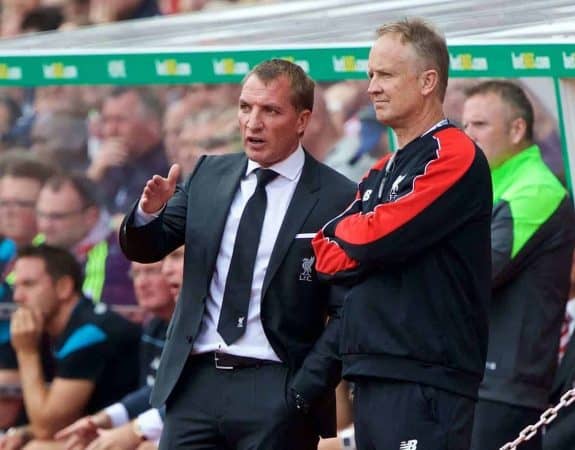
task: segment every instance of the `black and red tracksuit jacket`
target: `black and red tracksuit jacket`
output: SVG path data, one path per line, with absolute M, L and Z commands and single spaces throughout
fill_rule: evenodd
M 492 189 L 489 169 L 484 155 L 462 131 L 449 124 L 444 124 L 417 138 L 391 156 L 384 157 L 371 169 L 359 185 L 356 200 L 342 214 L 326 224 L 313 240 L 317 272 L 322 279 L 349 284 L 350 288 L 343 307 L 340 348 L 343 361 L 343 376 L 350 379 L 361 377 L 390 378 L 426 384 L 475 399 L 484 371 L 488 338 L 487 309 L 491 288 L 490 222 L 492 206 Z

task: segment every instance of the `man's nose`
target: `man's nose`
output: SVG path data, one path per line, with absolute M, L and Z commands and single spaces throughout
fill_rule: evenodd
M 255 112 L 250 113 L 250 114 L 246 123 L 246 126 L 250 129 L 257 129 L 261 128 L 262 123 L 261 120 L 259 113 Z
M 381 88 L 374 77 L 370 79 L 368 86 L 368 94 L 371 94 L 382 91 L 381 90 Z

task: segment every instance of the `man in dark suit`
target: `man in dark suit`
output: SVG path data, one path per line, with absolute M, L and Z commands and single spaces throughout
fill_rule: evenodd
M 313 266 L 314 255 L 309 241 L 325 222 L 352 201 L 355 189 L 352 183 L 306 154 L 300 143 L 313 108 L 314 83 L 298 66 L 283 60 L 269 60 L 255 67 L 243 81 L 238 114 L 245 154 L 202 157 L 182 188 L 176 185 L 180 169 L 175 164 L 166 178 L 157 175 L 147 182 L 139 202 L 123 222 L 119 236 L 126 256 L 140 262 L 156 261 L 185 242 L 184 285 L 169 329 L 152 397 L 152 406 L 166 405 L 166 418 L 160 449 L 316 450 L 318 437 L 335 435 L 335 414 L 333 390 L 340 378 L 340 364 L 337 356 L 338 318 L 342 294 L 318 282 Z

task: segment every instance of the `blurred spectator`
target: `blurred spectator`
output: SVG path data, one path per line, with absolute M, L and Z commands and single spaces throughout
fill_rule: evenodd
M 20 152 L 11 152 L 0 156 L 0 229 L 3 235 L 0 245 L 0 264 L 2 270 L 0 284 L 0 305 L 10 303 L 13 295 L 10 286 L 11 277 L 10 271 L 17 246 L 23 246 L 32 243 L 37 234 L 37 228 L 34 211 L 37 197 L 43 184 L 54 172 L 52 167 L 34 160 L 29 154 Z M 10 344 L 9 321 L 1 317 L 0 322 L 0 387 L 5 383 L 15 385 L 18 378 L 16 357 Z M 21 399 L 14 395 L 4 399 L 7 403 L 0 402 L 0 406 L 3 412 L 1 420 L 5 423 L 12 423 L 19 418 L 22 403 Z
M 33 110 L 37 114 L 44 114 L 67 113 L 79 117 L 84 117 L 87 111 L 83 95 L 83 91 L 80 87 L 71 85 L 56 85 L 52 86 L 39 87 L 35 90 Z
M 83 294 L 95 302 L 103 301 L 108 304 L 134 305 L 136 302 L 129 274 L 130 263 L 121 252 L 117 237 L 110 224 L 110 217 L 101 204 L 95 185 L 82 175 L 70 174 L 60 174 L 49 179 L 44 185 L 39 194 L 36 206 L 38 231 L 43 237 L 46 244 L 63 248 L 73 253 L 83 268 L 84 274 Z
M 461 119 L 462 117 L 463 107 L 466 97 L 466 91 L 479 83 L 479 80 L 467 78 L 449 78 L 443 107 L 446 118 L 450 120 L 454 124 L 459 127 L 462 127 Z
M 10 443 L 17 449 L 29 439 L 51 439 L 55 432 L 85 414 L 94 412 L 111 403 L 134 388 L 136 384 L 137 348 L 140 334 L 139 327 L 117 315 L 93 304 L 80 295 L 82 282 L 81 269 L 72 255 L 64 250 L 43 245 L 38 247 L 27 247 L 20 250 L 15 265 L 14 299 L 20 306 L 11 319 L 12 344 L 17 354 L 25 406 L 31 424 L 0 439 L 0 445 Z M 56 366 L 55 376 L 50 385 L 46 384 L 39 356 L 39 342 L 42 331 L 48 332 L 54 344 L 53 355 Z
M 141 437 L 135 434 L 129 421 L 149 409 L 149 394 L 155 380 L 155 373 L 164 341 L 166 329 L 174 308 L 176 297 L 182 284 L 184 248 L 180 247 L 164 258 L 163 262 L 148 264 L 132 263 L 132 272 L 139 305 L 153 313 L 154 317 L 144 328 L 143 337 L 140 349 L 140 356 L 143 363 L 140 367 L 140 389 L 125 397 L 121 402 L 110 406 L 90 417 L 82 418 L 57 434 L 57 439 L 66 439 L 66 447 L 73 448 L 79 445 L 84 446 L 96 439 L 89 448 L 110 448 L 101 442 L 113 443 L 124 450 L 134 448 L 142 441 Z M 115 428 L 109 433 L 102 433 L 101 430 Z M 161 268 L 161 275 L 158 269 Z
M 547 165 L 552 171 L 564 184 L 565 166 L 562 155 L 558 124 L 556 119 L 546 107 L 536 93 L 532 91 L 520 80 L 514 81 L 522 88 L 529 99 L 532 105 L 534 113 L 534 142 L 539 145 L 543 159 Z M 466 92 L 482 81 L 477 79 L 467 78 L 450 78 L 444 104 L 444 111 L 447 118 L 458 126 L 461 124 L 461 116 L 466 95 Z
M 183 179 L 192 172 L 199 158 L 205 154 L 224 154 L 238 151 L 240 147 L 240 136 L 236 118 L 237 114 L 237 107 L 231 107 L 213 106 L 191 116 L 185 120 L 177 142 L 178 147 L 176 161 L 181 166 Z
M 37 155 L 39 159 L 51 162 L 64 171 L 85 171 L 89 165 L 87 149 L 87 132 L 85 119 L 63 112 L 61 113 L 45 113 L 37 115 L 31 131 L 31 151 Z
M 35 119 L 37 115 L 63 114 L 70 114 L 77 117 L 84 117 L 87 111 L 82 94 L 82 88 L 75 86 L 64 85 L 62 86 L 53 86 L 39 87 L 34 90 L 29 89 L 22 92 L 23 97 L 21 102 L 22 110 L 22 114 L 17 121 L 12 130 L 11 135 L 12 142 L 27 147 L 31 144 L 31 132 Z
M 357 183 L 375 162 L 389 151 L 387 128 L 376 120 L 372 105 L 365 106 L 359 113 L 359 131 L 356 135 L 350 134 L 346 135 L 335 123 L 327 108 L 322 89 L 316 86 L 313 112 L 302 142 L 303 146 L 311 151 L 313 156 Z
M 164 147 L 168 161 L 171 164 L 176 161 L 178 149 L 178 137 L 182 129 L 184 121 L 194 110 L 194 106 L 192 102 L 189 101 L 189 97 L 186 96 L 171 103 L 166 109 L 163 120 L 163 127 L 162 125 Z
M 2 0 L 1 29 L 1 37 L 12 37 L 21 33 L 21 24 L 24 17 L 28 12 L 39 5 L 39 0 Z
M 19 247 L 32 243 L 37 234 L 37 227 L 35 210 L 37 198 L 42 187 L 46 180 L 54 174 L 54 168 L 46 163 L 35 160 L 32 156 L 20 153 L 11 153 L 0 156 L 0 229 L 5 237 L 13 240 L 18 248 Z
M 139 198 L 141 187 L 153 174 L 168 174 L 168 164 L 161 141 L 161 123 L 162 109 L 157 100 L 147 90 L 132 88 L 116 88 L 104 101 L 102 108 L 100 130 L 102 141 L 87 172 L 88 176 L 97 183 L 102 191 L 107 209 L 113 213 L 125 213 L 131 204 Z
M 173 14 L 186 12 L 197 11 L 203 9 L 210 0 L 158 0 L 160 11 L 161 9 L 162 14 Z
M 335 125 L 342 134 L 346 133 L 345 124 L 352 118 L 365 106 L 371 104 L 367 92 L 367 81 L 350 81 L 337 82 L 325 89 L 325 99 L 327 108 L 331 115 Z
M 160 10 L 157 4 L 156 0 L 91 0 L 90 20 L 94 23 L 98 23 L 111 22 L 134 19 L 156 16 L 161 14 Z
M 319 161 L 325 161 L 328 154 L 332 152 L 334 148 L 343 136 L 342 129 L 336 125 L 332 117 L 327 108 L 323 89 L 319 86 L 316 86 L 314 92 L 314 100 L 313 111 L 308 125 L 306 128 L 302 141 L 302 145 Z
M 57 30 L 62 24 L 64 20 L 63 14 L 61 8 L 57 6 L 38 6 L 25 14 L 22 20 L 21 29 L 21 33 L 31 33 Z
M 14 143 L 13 128 L 17 120 L 21 114 L 21 110 L 19 104 L 12 98 L 6 95 L 0 95 L 0 150 L 3 151 Z
M 556 367 L 560 331 L 569 289 L 570 267 L 575 241 L 575 220 L 572 204 L 565 189 L 544 163 L 538 146 L 534 144 L 534 118 L 532 106 L 522 89 L 512 82 L 493 80 L 476 85 L 469 90 L 463 108 L 462 120 L 465 130 L 484 152 L 490 165 L 493 187 L 493 206 L 491 232 L 492 254 L 492 301 L 489 306 L 489 342 L 485 374 L 479 390 L 479 400 L 476 407 L 472 443 L 472 450 L 498 448 L 515 439 L 524 426 L 535 423 L 546 408 Z M 522 445 L 525 450 L 541 450 L 541 432 Z
M 63 30 L 70 29 L 91 24 L 90 15 L 91 0 L 64 0 L 62 7 L 63 7 L 64 22 L 59 29 Z

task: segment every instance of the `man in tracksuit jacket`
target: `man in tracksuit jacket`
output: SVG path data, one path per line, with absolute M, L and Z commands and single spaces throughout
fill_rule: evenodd
M 465 134 L 443 118 L 442 103 L 447 82 L 448 55 L 443 38 L 420 20 L 407 20 L 381 27 L 369 57 L 370 95 L 379 121 L 394 128 L 401 149 L 377 162 L 360 183 L 356 199 L 346 211 L 325 225 L 313 240 L 317 271 L 323 279 L 348 284 L 350 288 L 343 307 L 340 348 L 343 361 L 343 376 L 355 382 L 354 412 L 356 440 L 359 450 L 466 450 L 469 446 L 477 391 L 483 374 L 487 347 L 487 305 L 490 294 L 490 220 L 492 197 L 489 169 L 484 155 Z
M 485 377 L 479 391 L 480 400 L 477 407 L 472 449 L 477 450 L 497 448 L 514 439 L 525 426 L 537 422 L 541 413 L 546 409 L 556 365 L 560 332 L 570 285 L 570 271 L 575 229 L 572 204 L 565 189 L 543 162 L 539 148 L 533 144 L 533 109 L 523 90 L 517 85 L 508 81 L 492 80 L 481 84 L 470 90 L 463 109 L 463 121 L 466 131 L 485 152 L 492 171 L 494 205 L 492 217 L 492 302 L 489 309 L 490 332 Z M 541 449 L 541 434 L 521 446 L 522 450 Z

